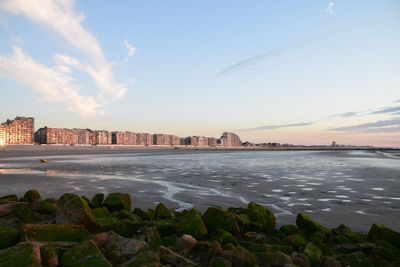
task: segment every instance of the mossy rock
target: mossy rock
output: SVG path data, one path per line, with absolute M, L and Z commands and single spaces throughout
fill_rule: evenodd
M 183 234 L 188 234 L 199 240 L 203 239 L 207 234 L 208 232 L 206 227 L 199 213 L 195 210 L 191 210 L 188 212 L 184 214 L 179 220 L 176 226 L 178 231 Z
M 228 232 L 221 229 L 218 229 L 210 234 L 208 238 L 208 241 L 215 241 L 219 242 L 222 246 L 227 246 L 225 245 L 231 244 L 236 246 L 238 245 L 238 241 Z
M 161 239 L 161 243 L 162 245 L 167 247 L 171 247 L 175 245 L 177 241 L 177 237 L 175 236 L 166 236 Z
M 209 263 L 209 267 L 231 267 L 232 265 L 233 264 L 229 261 L 221 257 L 214 257 L 212 258 L 211 258 Z
M 350 254 L 342 254 L 337 256 L 336 259 L 341 262 L 342 266 L 361 267 L 369 266 L 371 265 L 369 260 L 362 252 L 358 251 Z
M 19 200 L 17 196 L 18 195 L 12 194 L 8 195 L 7 195 L 0 198 L 0 204 L 6 203 L 9 202 L 17 202 Z
M 247 248 L 246 249 L 253 253 L 258 253 L 271 252 L 271 245 L 267 244 L 258 243 L 250 242 L 250 244 L 247 244 L 243 246 Z
M 121 267 L 136 267 L 153 266 L 149 264 L 152 264 L 157 267 L 160 262 L 160 258 L 159 258 L 158 254 L 155 253 L 149 250 L 146 251 L 142 252 L 135 256 L 131 259 L 121 264 Z
M 161 238 L 158 232 L 157 227 L 153 226 L 151 227 L 145 227 L 144 229 L 144 233 L 146 237 L 146 240 L 149 244 L 151 248 L 157 248 L 162 245 L 161 242 Z
M 43 224 L 42 225 L 28 224 L 23 227 L 23 239 L 27 241 L 71 241 L 78 242 L 86 240 L 91 238 L 92 236 L 86 229 L 80 226 L 72 225 Z
M 285 236 L 296 234 L 298 231 L 298 227 L 295 225 L 283 225 L 279 228 L 279 232 L 280 232 Z
M 43 266 L 45 267 L 49 267 L 58 266 L 59 262 L 59 258 L 58 256 L 57 249 L 53 247 L 47 246 L 41 248 L 41 261 Z
M 261 206 L 253 202 L 248 203 L 247 211 L 247 215 L 250 221 L 250 225 L 253 230 L 259 230 L 263 232 L 269 232 L 273 229 L 275 228 L 276 223 L 276 219 L 275 214 L 268 209 Z
M 98 248 L 93 240 L 87 240 L 78 244 L 65 252 L 62 257 L 60 263 L 61 267 L 94 267 L 92 266 L 101 267 L 112 267 L 111 263 L 107 261 Z
M 138 217 L 126 219 L 119 219 L 115 217 L 107 217 L 103 218 L 97 218 L 93 227 L 94 231 L 97 232 L 113 231 L 120 235 L 124 237 L 130 237 L 135 234 L 137 233 L 137 232 L 141 227 L 141 221 Z
M 250 267 L 254 267 L 256 262 L 255 256 L 249 252 L 249 251 L 244 248 L 240 246 L 237 246 L 233 251 L 230 260 L 233 264 L 233 266 Z
M 10 226 L 1 226 L 0 224 L 0 249 L 6 248 L 12 246 L 16 244 L 20 241 L 21 233 L 16 227 Z
M 213 231 L 218 229 L 222 229 L 229 232 L 233 234 L 239 233 L 239 229 L 235 215 L 228 211 L 213 207 L 211 207 L 206 210 L 207 211 L 203 214 L 202 219 L 206 226 L 208 231 Z
M 343 224 L 340 225 L 336 228 L 332 229 L 332 234 L 335 235 L 342 235 L 346 233 L 351 232 L 351 229 L 347 226 Z
M 311 264 L 316 265 L 319 261 L 322 256 L 322 250 L 316 245 L 312 243 L 308 243 L 305 247 L 303 251 L 303 255 L 304 253 L 309 259 Z
M 131 197 L 129 194 L 125 193 L 110 193 L 106 198 L 103 203 L 103 206 L 108 207 L 106 208 L 112 212 L 112 211 L 116 211 L 125 209 L 126 210 L 131 211 Z
M 323 242 L 327 242 L 332 238 L 332 234 L 330 230 L 326 229 L 322 229 L 324 230 L 321 230 L 314 232 L 309 236 L 309 240 L 311 241 L 316 240 L 322 240 Z
M 136 207 L 133 211 L 132 213 L 138 216 L 143 220 L 151 221 L 149 220 L 151 220 L 149 216 L 147 215 L 145 211 L 140 208 Z
M 88 205 L 86 201 L 79 196 L 74 194 L 67 193 L 62 196 L 59 200 L 58 207 L 56 215 L 56 224 L 69 224 L 89 226 L 94 223 L 94 218 L 91 213 L 91 210 Z
M 172 214 L 171 210 L 168 209 L 163 203 L 159 203 L 156 207 L 155 212 L 155 217 L 159 219 L 170 219 L 172 218 Z
M 41 216 L 26 205 L 24 204 L 16 204 L 13 211 L 16 217 L 22 221 L 26 223 L 38 222 L 42 220 Z
M 329 231 L 330 230 L 326 228 L 321 225 L 302 212 L 300 212 L 297 216 L 296 220 L 296 224 L 298 228 L 303 229 L 309 233 L 311 233 L 323 230 Z
M 90 201 L 92 206 L 94 207 L 92 208 L 99 208 L 101 207 L 104 200 L 104 194 L 100 193 L 96 194 L 95 194 Z
M 150 208 L 146 211 L 146 214 L 150 221 L 151 219 L 151 221 L 155 220 L 155 210 Z
M 292 234 L 294 235 L 290 235 L 281 240 L 281 244 L 289 246 L 294 248 L 298 248 L 307 244 L 308 242 L 305 236 L 298 234 Z
M 0 251 L 0 266 L 9 267 L 41 267 L 41 258 L 39 245 L 35 243 L 20 243 L 15 246 L 1 250 Z
M 292 247 L 284 245 L 278 245 L 274 244 L 276 245 L 271 245 L 271 252 L 281 252 L 289 255 L 294 252 L 294 249 Z
M 346 237 L 352 242 L 367 242 L 367 239 L 368 235 L 366 234 L 355 232 L 347 232 L 343 234 Z
M 229 207 L 227 210 L 232 213 L 238 215 L 242 214 L 246 214 L 247 211 L 246 208 L 240 207 Z
M 326 257 L 323 261 L 324 267 L 342 267 L 342 264 L 337 260 L 333 257 Z
M 344 244 L 341 244 L 334 246 L 335 251 L 336 251 L 342 254 L 348 254 L 359 251 L 363 252 L 364 254 L 368 256 L 375 250 L 376 246 L 374 243 L 348 243 Z
M 241 232 L 245 232 L 250 229 L 251 229 L 250 224 L 251 226 L 251 222 L 249 216 L 246 214 L 238 214 L 240 215 L 235 214 L 239 228 Z
M 373 249 L 371 257 L 375 259 L 386 260 L 395 261 L 400 264 L 400 250 L 388 242 L 384 240 L 380 240 L 376 242 L 376 247 Z
M 41 200 L 41 197 L 40 193 L 36 190 L 34 189 L 30 189 L 32 190 L 29 190 L 24 194 L 23 199 L 24 200 L 28 202 L 33 202 L 35 200 Z
M 101 208 L 96 208 L 91 210 L 91 212 L 92 216 L 96 219 L 103 218 L 107 218 L 111 216 L 111 212 L 105 207 L 99 207 Z
M 83 195 L 81 195 L 81 197 L 85 202 L 86 200 L 86 202 L 90 208 L 94 208 L 93 207 L 91 203 L 90 199 Z
M 53 215 L 56 214 L 57 208 L 56 206 L 49 202 L 40 200 L 34 200 L 31 204 L 31 209 L 41 214 L 49 215 Z
M 343 235 L 337 235 L 333 236 L 330 240 L 332 242 L 336 244 L 342 244 L 351 243 L 351 240 L 347 237 Z
M 159 233 L 161 237 L 163 237 L 175 234 L 176 232 L 177 234 L 177 222 L 171 219 L 165 219 L 163 220 L 159 220 L 154 222 L 155 226 L 156 226 Z
M 400 249 L 400 233 L 389 228 L 384 225 L 380 224 L 373 224 L 370 229 L 367 237 L 369 241 L 376 242 L 380 240 L 384 240 L 388 242 L 399 249 Z
M 294 263 L 293 262 L 292 258 L 288 255 L 282 252 L 271 252 L 267 253 L 257 253 L 256 256 L 256 262 L 261 266 L 290 266 Z

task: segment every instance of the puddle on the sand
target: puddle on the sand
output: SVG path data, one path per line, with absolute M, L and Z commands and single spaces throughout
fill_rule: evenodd
M 12 169 L 0 169 L 0 174 L 38 174 L 42 173 L 41 171 L 33 170 L 34 169 L 20 168 L 14 168 Z

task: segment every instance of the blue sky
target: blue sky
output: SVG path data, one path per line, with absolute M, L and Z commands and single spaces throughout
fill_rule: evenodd
M 342 144 L 362 144 L 400 146 L 400 33 L 400 2 L 396 0 L 313 1 L 307 0 L 219 1 L 144 1 L 0 0 L 0 121 L 22 115 L 36 117 L 36 127 L 81 127 L 99 129 L 170 133 L 182 136 L 193 135 L 219 136 L 225 130 L 237 132 L 244 140 L 258 142 L 276 142 L 302 144 L 327 144 L 334 140 Z

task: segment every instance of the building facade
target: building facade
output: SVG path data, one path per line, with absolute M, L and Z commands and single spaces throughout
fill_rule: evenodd
M 241 141 L 239 136 L 234 133 L 230 132 L 224 132 L 221 137 L 221 144 L 224 146 L 240 146 L 242 145 L 242 141 Z
M 34 140 L 34 118 L 30 117 L 17 117 L 13 120 L 8 120 L 0 125 L 0 145 L 24 144 L 33 144 Z

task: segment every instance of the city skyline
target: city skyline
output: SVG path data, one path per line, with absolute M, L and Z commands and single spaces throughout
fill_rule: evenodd
M 399 45 L 400 3 L 394 0 L 353 2 L 345 1 L 255 1 L 251 4 L 227 1 L 192 3 L 182 1 L 160 2 L 121 1 L 117 3 L 63 0 L 42 2 L 38 0 L 5 0 L 0 3 L 0 84 L 2 95 L 0 102 L 0 121 L 17 116 L 35 117 L 37 125 L 46 125 L 57 128 L 82 128 L 159 133 L 171 133 L 181 136 L 217 136 L 222 132 L 236 132 L 244 141 L 326 145 L 334 140 L 340 144 L 387 146 L 400 147 L 400 78 L 396 72 L 400 67 Z

